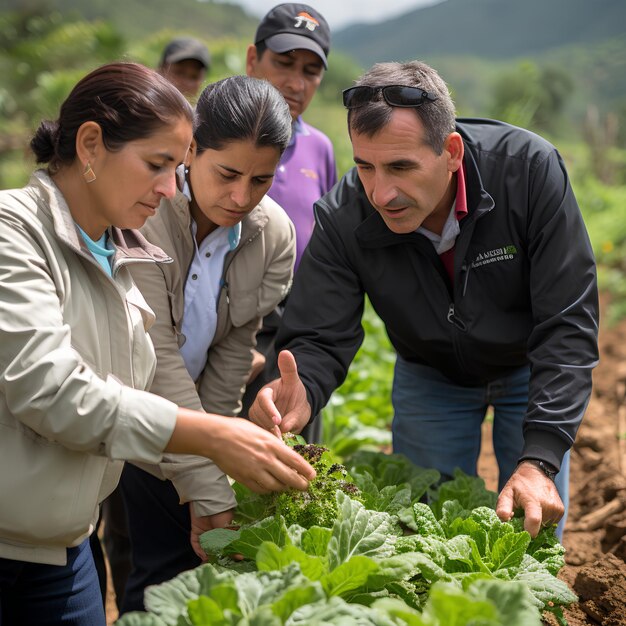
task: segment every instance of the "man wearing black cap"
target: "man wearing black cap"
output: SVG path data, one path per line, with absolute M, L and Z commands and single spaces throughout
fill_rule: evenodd
M 210 58 L 209 51 L 203 43 L 196 39 L 187 37 L 173 39 L 164 49 L 158 67 L 158 71 L 180 90 L 187 98 L 196 98 L 210 66 Z
M 336 166 L 331 142 L 323 133 L 304 122 L 301 116 L 305 112 L 321 82 L 324 71 L 328 66 L 328 57 L 330 46 L 330 29 L 324 17 L 309 5 L 297 3 L 284 3 L 276 6 L 263 17 L 256 32 L 254 43 L 247 48 L 246 71 L 249 76 L 265 79 L 279 90 L 289 105 L 293 121 L 292 141 L 282 157 L 268 195 L 285 209 L 295 226 L 297 245 L 295 270 L 311 235 L 314 225 L 313 204 L 336 183 Z M 257 349 L 267 357 L 265 369 L 248 388 L 244 400 L 244 415 L 261 386 L 277 375 L 273 350 L 273 340 L 282 311 L 281 305 L 264 320 L 264 327 L 257 337 L 258 343 Z M 309 428 L 304 434 L 308 441 L 319 439 L 320 418 L 314 422 L 315 431 Z

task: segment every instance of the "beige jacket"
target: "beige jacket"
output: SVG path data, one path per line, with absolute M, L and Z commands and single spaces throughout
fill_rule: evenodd
M 155 317 L 133 283 L 128 268 L 134 264 L 155 265 L 154 260 L 166 261 L 165 255 L 133 231 L 111 230 L 111 237 L 117 248 L 113 261 L 113 279 L 97 264 L 80 237 L 61 193 L 44 171 L 36 172 L 25 188 L 0 192 L 0 557 L 53 564 L 65 564 L 67 547 L 78 545 L 92 530 L 98 515 L 98 504 L 116 487 L 124 459 L 158 463 L 175 425 L 177 405 L 143 390 L 150 386 L 155 368 L 154 352 L 146 330 Z
M 196 385 L 189 375 L 179 349 L 185 340 L 193 341 L 193 337 L 184 337 L 181 332 L 184 308 L 184 290 L 186 278 L 195 251 L 191 227 L 191 218 L 187 199 L 180 191 L 172 201 L 162 201 L 157 214 L 148 220 L 142 231 L 147 238 L 174 259 L 173 264 L 137 265 L 131 269 L 135 282 L 158 318 L 150 331 L 157 355 L 157 369 L 151 391 L 171 400 L 180 406 L 230 416 L 236 415 L 241 409 L 241 399 L 250 370 L 255 337 L 262 317 L 271 311 L 287 294 L 291 284 L 295 253 L 295 230 L 285 212 L 267 196 L 243 219 L 240 244 L 225 257 L 222 291 L 219 296 L 216 333 L 209 351 L 205 368 Z M 159 467 L 140 466 L 155 476 L 172 480 L 182 502 L 193 501 L 196 514 L 205 515 L 217 513 L 235 506 L 234 496 L 225 476 L 209 460 L 188 456 L 166 457 Z

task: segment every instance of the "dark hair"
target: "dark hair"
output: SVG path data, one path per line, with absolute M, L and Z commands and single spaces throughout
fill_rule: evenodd
M 267 49 L 267 46 L 264 39 L 262 41 L 255 43 L 256 52 L 257 60 L 259 60 L 260 61 L 263 55 Z
M 442 153 L 445 141 L 449 134 L 455 130 L 455 107 L 445 82 L 433 68 L 420 61 L 377 63 L 356 81 L 356 85 L 380 86 L 391 85 L 403 85 L 421 88 L 438 97 L 435 102 L 427 102 L 413 109 L 424 126 L 426 143 L 438 154 Z M 377 98 L 363 106 L 348 111 L 348 131 L 373 136 L 390 122 L 393 107 L 388 105 L 379 90 Z
M 288 145 L 291 135 L 292 120 L 289 107 L 279 91 L 265 80 L 244 76 L 233 76 L 208 85 L 201 94 L 196 106 L 194 132 L 198 154 L 208 149 L 220 150 L 227 142 L 242 140 L 251 140 L 258 146 L 274 146 L 282 153 Z
M 167 80 L 151 69 L 139 64 L 122 62 L 107 64 L 97 68 L 78 82 L 61 106 L 58 121 L 42 121 L 31 142 L 30 146 L 38 163 L 49 163 L 49 170 L 54 173 L 60 166 L 71 163 L 76 158 L 76 134 L 81 125 L 88 121 L 94 121 L 101 127 L 104 145 L 110 151 L 120 150 L 127 142 L 148 137 L 162 126 L 169 124 L 177 118 L 193 119 L 193 110 L 182 94 Z

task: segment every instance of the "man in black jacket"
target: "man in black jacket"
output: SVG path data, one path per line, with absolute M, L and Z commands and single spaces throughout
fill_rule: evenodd
M 297 432 L 317 413 L 343 379 L 363 337 L 361 318 L 366 294 L 384 323 L 397 355 L 393 389 L 393 447 L 419 465 L 437 468 L 447 479 L 457 466 L 474 475 L 480 448 L 481 424 L 488 406 L 494 407 L 494 446 L 500 474 L 497 512 L 501 519 L 510 519 L 516 507 L 525 511 L 525 527 L 534 537 L 542 526 L 563 520 L 568 500 L 569 453 L 590 397 L 592 368 L 597 364 L 598 309 L 595 264 L 587 233 L 560 156 L 554 147 L 533 133 L 493 120 L 455 119 L 454 106 L 444 82 L 432 68 L 419 62 L 375 64 L 344 96 L 356 167 L 316 204 L 316 229 L 303 257 L 277 339 L 281 377 L 260 391 L 249 417 L 262 426 Z

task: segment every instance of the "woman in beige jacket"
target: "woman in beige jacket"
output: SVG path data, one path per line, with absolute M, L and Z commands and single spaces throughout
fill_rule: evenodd
M 266 195 L 280 157 L 289 142 L 291 127 L 290 109 L 278 91 L 265 81 L 236 75 L 206 87 L 196 106 L 193 142 L 186 168 L 180 170 L 180 190 L 173 199 L 164 199 L 157 215 L 148 219 L 142 233 L 174 259 L 174 263 L 136 266 L 131 270 L 135 281 L 158 318 L 149 331 L 157 352 L 157 368 L 151 390 L 181 406 L 227 415 L 237 415 L 251 368 L 255 336 L 262 318 L 286 296 L 291 283 L 295 252 L 295 229 L 284 211 Z M 146 585 L 157 584 L 201 563 L 202 551 L 190 543 L 190 527 L 211 528 L 216 517 L 228 521 L 235 503 L 231 488 L 219 470 L 204 458 L 167 458 L 157 467 L 126 465 L 121 483 L 128 516 L 133 567 L 123 596 L 122 612 L 143 609 L 143 592 Z
M 1 624 L 102 626 L 106 623 L 88 540 L 100 503 L 117 484 L 124 460 L 158 464 L 164 452 L 210 456 L 223 471 L 260 491 L 306 486 L 314 471 L 274 436 L 248 422 L 183 408 L 149 391 L 155 368 L 154 350 L 146 331 L 155 317 L 131 279 L 129 267 L 167 261 L 166 255 L 134 230 L 155 213 L 161 199 L 175 196 L 175 168 L 186 156 L 192 136 L 192 112 L 181 94 L 155 72 L 137 64 L 115 63 L 96 69 L 77 84 L 62 106 L 57 122 L 42 122 L 31 144 L 38 162 L 49 164 L 47 169 L 37 171 L 23 189 L 0 192 L 0 618 Z

